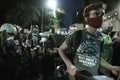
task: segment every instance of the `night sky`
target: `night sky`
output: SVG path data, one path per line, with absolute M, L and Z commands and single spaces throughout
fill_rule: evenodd
M 72 22 L 72 16 L 77 12 L 81 12 L 82 10 L 82 5 L 83 7 L 82 2 L 83 4 L 82 0 L 59 0 L 59 6 L 60 6 L 66 10 L 66 14 L 64 18 L 63 24 L 65 25 L 63 26 L 69 26 Z M 38 4 L 40 0 L 0 0 L 0 23 L 1 25 L 3 21 L 4 23 L 4 13 L 12 7 L 15 6 L 16 3 L 19 3 L 19 1 L 29 2 L 27 1 L 40 5 Z M 114 9 L 114 6 L 115 8 L 117 3 L 118 5 L 118 0 L 83 0 L 84 2 L 84 6 L 85 6 L 90 3 L 94 2 L 101 1 L 105 2 L 108 6 L 106 11 L 108 12 L 113 9 Z

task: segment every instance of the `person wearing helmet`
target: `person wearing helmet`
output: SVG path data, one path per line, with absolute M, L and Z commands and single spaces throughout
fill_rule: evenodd
M 19 49 L 18 51 L 19 42 L 14 40 L 15 34 L 16 36 L 17 31 L 16 27 L 10 23 L 5 23 L 1 25 L 0 29 L 1 33 L 1 38 L 0 36 L 1 43 L 0 47 L 1 47 L 0 51 L 0 55 L 2 55 L 3 59 L 3 66 L 4 66 L 1 71 L 3 71 L 3 73 L 6 73 L 2 75 L 7 77 L 3 77 L 6 79 L 16 79 L 15 74 L 18 67 L 17 67 L 19 59 L 18 61 L 18 59 Z

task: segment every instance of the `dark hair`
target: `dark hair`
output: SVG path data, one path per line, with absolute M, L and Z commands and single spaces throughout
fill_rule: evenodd
M 103 2 L 97 2 L 90 4 L 84 8 L 83 15 L 85 17 L 89 17 L 89 12 L 92 10 L 97 10 L 101 8 L 103 8 Z

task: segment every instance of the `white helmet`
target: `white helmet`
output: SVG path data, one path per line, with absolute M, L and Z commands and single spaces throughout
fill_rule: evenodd
M 15 26 L 9 23 L 5 23 L 1 25 L 0 30 L 1 31 L 6 31 L 8 33 L 17 33 L 17 30 Z

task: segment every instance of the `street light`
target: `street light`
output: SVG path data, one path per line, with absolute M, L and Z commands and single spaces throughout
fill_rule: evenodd
M 57 0 L 48 0 L 45 2 L 45 6 L 54 12 L 53 13 L 54 15 L 56 8 L 57 4 Z M 43 32 L 43 25 L 44 27 L 43 23 L 44 19 L 43 16 L 43 12 L 44 8 L 43 10 L 44 6 L 44 1 L 42 0 L 42 7 L 41 11 L 42 9 L 41 16 L 41 32 Z
M 57 4 L 57 0 L 48 0 L 46 1 L 45 2 L 45 6 L 53 11 L 53 15 L 55 12 Z M 43 19 L 44 21 L 43 15 L 44 13 L 43 12 L 44 8 L 43 10 L 44 4 L 43 0 L 42 1 L 42 6 L 41 19 L 41 32 L 43 32 Z
M 46 5 L 47 8 L 51 10 L 52 10 L 53 15 L 55 16 L 55 13 L 57 5 L 57 0 L 47 0 Z
M 57 2 L 57 0 L 47 0 L 46 4 L 48 8 L 54 11 L 56 10 Z

